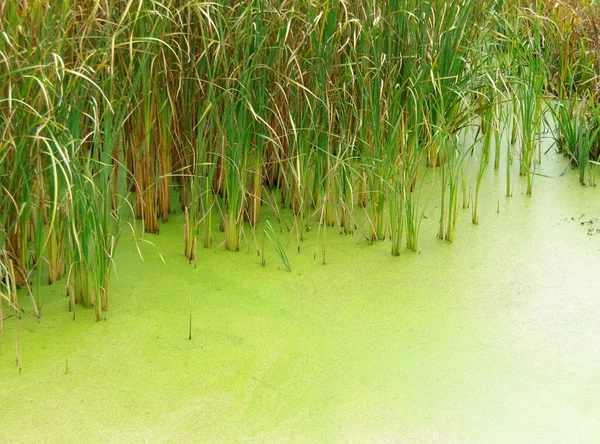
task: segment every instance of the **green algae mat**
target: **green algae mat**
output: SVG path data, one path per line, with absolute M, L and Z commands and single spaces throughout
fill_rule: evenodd
M 274 251 L 266 249 L 266 266 L 261 266 L 253 247 L 234 254 L 219 248 L 200 250 L 195 264 L 190 264 L 181 251 L 182 216 L 178 214 L 146 243 L 123 242 L 118 249 L 108 319 L 95 323 L 93 311 L 78 307 L 74 321 L 60 283 L 43 288 L 42 318 L 39 324 L 28 306 L 21 321 L 5 321 L 0 358 L 0 442 L 22 443 L 41 442 L 282 442 L 315 443 L 338 442 L 442 443 L 465 442 L 597 442 L 600 438 L 600 279 L 598 260 L 600 256 L 599 189 L 579 187 L 572 172 L 561 178 L 538 177 L 533 199 L 517 192 L 510 200 L 489 192 L 481 209 L 482 223 L 473 227 L 466 216 L 453 245 L 435 239 L 437 220 L 436 201 L 427 202 L 419 252 L 392 258 L 387 241 L 370 246 L 358 231 L 353 237 L 328 232 L 328 264 L 314 259 L 316 232 L 307 233 L 304 250 L 297 254 L 289 241 L 292 272 L 284 271 Z M 15 333 L 18 327 L 22 370 L 15 368 Z

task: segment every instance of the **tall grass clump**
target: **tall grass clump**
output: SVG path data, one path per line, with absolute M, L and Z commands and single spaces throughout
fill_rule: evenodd
M 0 283 L 3 308 L 16 310 L 15 288 L 24 288 L 38 316 L 42 307 L 39 290 L 43 281 L 64 283 L 73 311 L 78 303 L 95 309 L 98 320 L 109 306 L 109 283 L 113 257 L 124 222 L 139 218 L 144 233 L 158 234 L 175 210 L 184 213 L 183 253 L 192 261 L 200 254 L 197 241 L 206 249 L 221 245 L 234 252 L 260 229 L 265 204 L 301 250 L 306 231 L 315 229 L 321 261 L 326 264 L 328 230 L 351 235 L 358 231 L 371 243 L 391 240 L 391 254 L 417 250 L 422 216 L 420 193 L 425 175 L 439 183 L 440 216 L 438 237 L 453 241 L 462 207 L 468 207 L 469 155 L 477 154 L 472 222 L 480 223 L 480 187 L 489 162 L 500 168 L 501 139 L 511 139 L 506 148 L 507 195 L 511 194 L 511 162 L 516 159 L 530 195 L 540 154 L 541 124 L 547 107 L 553 111 L 558 145 L 582 171 L 580 181 L 593 182 L 592 170 L 600 154 L 597 139 L 599 125 L 597 9 L 592 2 L 571 3 L 536 0 L 392 0 L 385 2 L 251 0 L 202 2 L 178 0 L 65 0 L 57 5 L 34 0 L 0 3 L 0 243 Z M 267 230 L 286 269 L 287 254 L 267 226 Z
M 39 317 L 43 302 L 38 295 L 43 275 L 51 283 L 67 276 L 66 286 L 73 311 L 76 303 L 95 308 L 97 319 L 108 307 L 110 270 L 115 246 L 119 236 L 120 200 L 116 198 L 113 164 L 117 162 L 113 145 L 118 143 L 118 119 L 124 116 L 117 103 L 109 100 L 110 81 L 104 76 L 105 68 L 98 68 L 107 55 L 100 54 L 84 39 L 80 41 L 75 36 L 90 25 L 95 17 L 80 16 L 66 4 L 62 9 L 50 9 L 43 1 L 26 4 L 3 3 L 3 38 L 0 50 L 3 69 L 0 73 L 0 86 L 2 93 L 0 104 L 0 131 L 2 135 L 0 171 L 0 185 L 3 190 L 0 199 L 0 244 L 3 279 L 8 288 L 24 287 L 31 296 L 34 310 Z M 10 306 L 11 296 L 3 297 Z

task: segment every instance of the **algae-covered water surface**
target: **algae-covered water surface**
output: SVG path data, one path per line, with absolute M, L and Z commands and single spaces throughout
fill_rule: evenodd
M 181 254 L 182 215 L 176 214 L 157 236 L 145 236 L 154 244 L 123 242 L 115 256 L 117 275 L 111 280 L 113 299 L 105 320 L 95 323 L 92 310 L 77 309 L 75 322 L 65 308 L 68 300 L 53 286 L 44 286 L 42 316 L 40 323 L 30 312 L 19 321 L 21 372 L 14 367 L 15 319 L 7 320 L 0 358 L 0 404 L 2 408 L 1 442 L 11 442 L 595 442 L 600 436 L 600 350 L 598 257 L 600 252 L 598 189 L 580 187 L 570 174 L 559 178 L 538 177 L 539 197 L 496 198 L 493 176 L 486 188 L 485 227 L 471 225 L 468 216 L 453 246 L 435 239 L 437 202 L 429 202 L 424 213 L 422 251 L 393 258 L 384 242 L 372 245 L 359 235 L 345 236 L 332 229 L 328 234 L 329 261 L 324 267 L 314 255 L 316 232 L 307 233 L 300 255 L 288 248 L 293 272 L 284 271 L 273 249 L 262 268 L 254 250 L 233 254 L 221 248 L 202 251 L 193 265 Z M 551 158 L 547 173 L 558 176 L 564 165 L 563 159 Z

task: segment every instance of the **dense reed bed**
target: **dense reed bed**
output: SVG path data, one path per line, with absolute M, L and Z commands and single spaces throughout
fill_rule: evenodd
M 419 192 L 425 173 L 441 177 L 439 238 L 453 241 L 461 206 L 472 206 L 472 223 L 478 223 L 479 186 L 487 169 L 507 168 L 506 195 L 512 195 L 511 162 L 519 162 L 529 195 L 533 190 L 544 120 L 549 120 L 558 146 L 579 169 L 582 184 L 594 184 L 593 165 L 598 162 L 600 121 L 597 7 L 591 2 L 568 3 L 526 0 L 391 0 L 380 2 L 254 0 L 233 2 L 91 0 L 0 1 L 0 279 L 1 308 L 19 316 L 18 287 L 26 288 L 39 317 L 41 306 L 35 288 L 64 278 L 72 311 L 79 303 L 95 309 L 97 320 L 108 307 L 112 257 L 123 231 L 140 219 L 146 233 L 158 233 L 172 212 L 175 194 L 186 219 L 181 249 L 191 261 L 205 248 L 214 248 L 213 219 L 218 218 L 227 250 L 238 251 L 243 241 L 255 248 L 263 264 L 265 239 L 271 242 L 287 271 L 292 267 L 271 223 L 259 233 L 261 206 L 268 205 L 279 215 L 288 208 L 292 218 L 280 218 L 281 225 L 295 235 L 299 252 L 305 230 L 314 225 L 319 232 L 318 258 L 326 264 L 326 226 L 349 234 L 358 229 L 372 242 L 389 240 L 392 255 L 418 248 L 420 219 Z M 465 165 L 470 155 L 478 159 L 475 177 Z M 459 191 L 474 182 L 473 196 Z M 506 165 L 500 165 L 501 150 L 506 150 Z

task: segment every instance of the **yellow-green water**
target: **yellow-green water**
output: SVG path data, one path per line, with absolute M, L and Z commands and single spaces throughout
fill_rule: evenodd
M 516 178 L 513 198 L 505 199 L 502 175 L 488 170 L 482 196 L 479 227 L 470 224 L 470 210 L 462 211 L 454 245 L 437 240 L 438 200 L 423 197 L 424 216 L 419 252 L 392 258 L 388 241 L 370 246 L 357 234 L 351 237 L 328 231 L 327 266 L 313 259 L 316 230 L 308 234 L 301 254 L 296 254 L 293 238 L 288 246 L 293 272 L 281 271 L 274 251 L 267 245 L 267 266 L 262 268 L 253 249 L 235 254 L 220 248 L 200 250 L 195 268 L 183 255 L 181 215 L 161 227 L 160 236 L 145 236 L 157 246 L 140 245 L 145 261 L 140 262 L 134 243 L 124 243 L 118 249 L 107 320 L 95 324 L 92 311 L 79 308 L 74 322 L 60 284 L 43 289 L 43 316 L 39 325 L 30 309 L 20 323 L 22 373 L 15 368 L 15 319 L 7 320 L 0 358 L 0 442 L 295 442 L 302 443 L 351 442 L 600 443 L 600 237 L 585 222 L 600 217 L 600 188 L 581 188 L 574 173 L 557 178 L 536 177 L 533 197 L 524 196 L 524 183 Z M 552 156 L 542 172 L 555 177 L 563 170 L 564 160 Z M 191 302 L 192 340 L 188 339 Z

